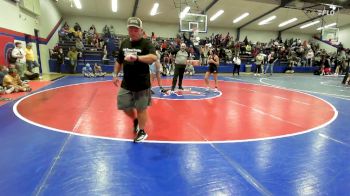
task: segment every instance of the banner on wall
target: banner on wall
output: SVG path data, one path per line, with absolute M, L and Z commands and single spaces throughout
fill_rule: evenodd
M 9 36 L 1 35 L 0 36 L 0 65 L 8 65 L 8 60 L 10 53 L 10 51 L 13 47 L 14 49 L 14 38 Z

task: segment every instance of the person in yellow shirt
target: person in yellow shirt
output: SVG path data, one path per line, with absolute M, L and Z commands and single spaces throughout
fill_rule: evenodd
M 10 68 L 8 72 L 9 73 L 5 75 L 3 81 L 3 86 L 8 89 L 10 88 L 14 88 L 14 92 L 29 92 L 32 90 L 28 84 L 26 84 L 22 81 L 17 73 L 17 70 L 13 68 Z
M 26 58 L 27 70 L 30 72 L 32 72 L 32 69 L 35 67 L 39 67 L 39 65 L 36 60 L 35 55 L 32 48 L 32 44 L 30 43 L 28 43 L 25 50 Z
M 71 48 L 70 49 L 67 55 L 69 59 L 71 67 L 71 72 L 72 74 L 76 73 L 76 69 L 78 61 L 78 51 L 77 51 L 75 46 L 74 46 Z

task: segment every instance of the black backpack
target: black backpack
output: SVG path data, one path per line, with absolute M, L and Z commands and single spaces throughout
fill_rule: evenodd
M 11 49 L 10 49 L 7 56 L 8 56 L 8 62 L 11 64 L 16 63 L 17 59 L 17 58 L 12 56 L 12 52 L 13 48 Z

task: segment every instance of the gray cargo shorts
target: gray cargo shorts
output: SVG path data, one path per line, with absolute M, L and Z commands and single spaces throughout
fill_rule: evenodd
M 123 110 L 136 109 L 146 109 L 151 103 L 151 94 L 150 89 L 146 89 L 141 91 L 130 91 L 123 88 L 120 88 L 117 98 L 117 105 L 119 110 Z

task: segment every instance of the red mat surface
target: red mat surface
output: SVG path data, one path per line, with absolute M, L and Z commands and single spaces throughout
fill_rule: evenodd
M 307 131 L 330 121 L 336 115 L 331 105 L 321 99 L 302 93 L 264 86 L 241 83 L 221 82 L 220 87 L 223 95 L 212 99 L 198 100 L 173 100 L 153 99 L 153 103 L 149 111 L 149 121 L 145 130 L 149 133 L 149 140 L 166 141 L 212 141 L 245 140 L 273 137 L 277 137 L 289 134 L 294 134 Z M 123 112 L 116 110 L 116 96 L 117 90 L 110 81 L 69 86 L 39 93 L 24 99 L 18 106 L 18 113 L 30 121 L 50 128 L 92 136 L 97 136 L 126 139 L 132 139 L 134 135 L 131 122 Z M 203 81 L 189 80 L 184 83 L 189 86 L 203 86 Z M 36 103 L 36 107 L 32 107 L 32 103 Z
M 50 82 L 52 81 L 30 81 L 29 84 L 32 89 L 32 91 L 38 90 L 39 89 L 52 83 Z M 12 93 L 10 94 L 1 95 L 1 97 L 8 98 L 10 98 L 14 100 L 29 94 L 31 92 L 20 92 L 16 93 Z M 7 103 L 9 101 L 0 101 L 0 106 Z

